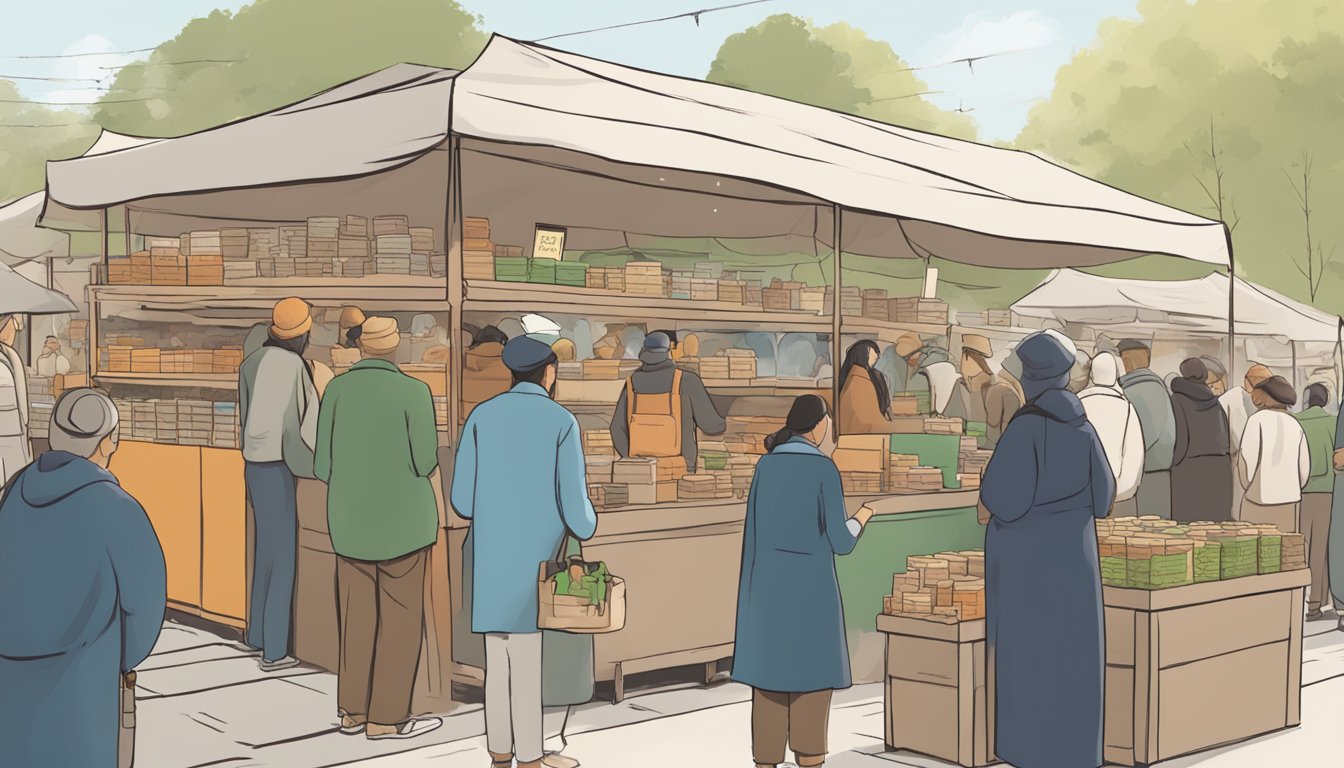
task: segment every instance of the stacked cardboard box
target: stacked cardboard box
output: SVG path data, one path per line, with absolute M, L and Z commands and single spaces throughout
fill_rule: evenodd
M 910 493 L 933 493 L 941 491 L 944 485 L 944 479 L 942 470 L 936 467 L 919 466 L 909 469 L 908 474 L 908 487 Z
M 133 347 L 122 345 L 110 345 L 106 347 L 107 353 L 107 359 L 105 363 L 106 370 L 111 373 L 131 373 Z
M 1281 564 L 1282 570 L 1299 570 L 1307 567 L 1305 539 L 1302 534 L 1290 533 L 1281 534 Z
M 212 373 L 237 373 L 243 361 L 243 351 L 241 346 L 226 346 L 212 351 Z
M 556 274 L 558 262 L 553 259 L 544 258 L 530 260 L 527 281 L 533 283 L 552 285 L 556 284 Z
M 908 558 L 906 572 L 893 575 L 892 593 L 884 599 L 884 613 L 947 623 L 976 620 L 985 617 L 985 583 L 983 577 L 970 573 L 977 559 L 982 562 L 982 552 L 942 553 L 932 556 L 912 556 Z
M 247 228 L 220 228 L 220 256 L 222 260 L 233 261 L 242 261 L 248 259 L 249 255 L 250 237 Z M 194 255 L 210 255 L 198 253 Z
M 652 459 L 623 459 L 613 463 L 613 484 L 627 486 L 629 504 L 658 504 L 658 483 L 656 462 Z
M 582 362 L 583 380 L 612 381 L 620 379 L 620 361 L 591 358 Z
M 585 452 L 585 467 L 588 484 L 613 484 L 614 454 L 592 455 Z
M 724 443 L 732 453 L 741 455 L 748 454 L 760 456 L 765 454 L 764 441 L 766 437 L 778 431 L 785 421 L 781 418 L 758 416 L 729 416 L 726 420 L 726 429 L 723 438 Z
M 623 507 L 630 504 L 629 492 L 627 486 L 608 483 L 589 483 L 588 488 L 589 497 L 595 509 L 602 511 Z
M 792 309 L 790 292 L 781 288 L 762 288 L 762 306 L 765 311 L 781 312 L 793 310 Z
M 825 306 L 825 288 L 803 288 L 800 292 L 799 310 L 809 314 L 823 314 Z
M 278 246 L 280 242 L 279 230 L 275 228 L 248 228 L 247 233 L 248 242 L 247 247 L 247 258 L 254 261 L 271 257 L 271 249 Z
M 759 457 L 752 455 L 730 455 L 726 462 L 727 471 L 732 481 L 732 489 L 735 496 L 739 498 L 747 498 L 754 475 L 755 467 Z
M 569 261 L 555 262 L 555 285 L 583 288 L 587 283 L 587 272 L 590 267 L 585 263 Z
M 688 287 L 690 299 L 694 301 L 718 301 L 718 280 L 713 278 L 697 277 L 690 278 Z
M 409 236 L 409 218 L 404 215 L 385 215 L 374 217 L 372 233 L 374 237 L 389 235 L 404 235 Z
M 380 274 L 400 274 L 407 275 L 411 274 L 412 261 L 411 256 L 411 238 L 409 234 L 384 234 L 375 236 L 375 263 L 376 271 Z M 379 220 L 375 219 L 375 231 Z
M 130 373 L 161 373 L 160 349 L 154 348 L 135 348 L 130 351 L 131 366 L 130 364 Z
M 722 302 L 739 305 L 745 305 L 746 299 L 745 284 L 739 280 L 720 280 L 718 286 L 718 300 Z
M 530 260 L 525 258 L 503 257 L 494 257 L 494 279 L 503 282 L 527 282 L 530 270 Z
M 683 501 L 712 500 L 717 497 L 717 482 L 714 476 L 709 474 L 687 474 L 678 480 L 677 491 L 678 499 Z
M 863 316 L 868 318 L 885 321 L 890 319 L 889 314 L 889 301 L 887 291 L 883 289 L 866 289 L 862 291 L 863 305 Z
M 964 423 L 962 419 L 956 418 L 931 417 L 924 419 L 924 426 L 923 430 L 924 434 L 957 435 L 963 434 L 964 430 Z
M 725 351 L 729 367 L 728 378 L 736 380 L 748 380 L 755 379 L 757 375 L 757 358 L 754 350 L 746 349 L 730 349 Z
M 859 287 L 842 287 L 840 292 L 841 300 L 841 315 L 851 317 L 858 317 L 864 315 L 864 303 L 862 291 Z M 832 287 L 827 287 L 823 307 L 823 314 L 830 314 L 834 305 L 834 291 Z
M 842 485 L 845 495 L 877 495 L 883 493 L 883 472 L 866 472 L 840 471 Z
M 223 256 L 221 232 L 217 230 L 200 230 L 191 232 L 180 238 L 180 249 L 183 255 Z
M 342 222 L 339 217 L 331 216 L 320 216 L 318 217 L 309 217 L 306 221 L 306 235 L 310 242 L 314 240 L 334 240 L 339 237 Z
M 682 270 L 674 270 L 667 276 L 668 282 L 668 294 L 670 298 L 686 300 L 692 299 L 692 283 L 694 279 L 692 271 Z
M 179 401 L 178 410 L 178 434 L 179 444 L 209 446 L 214 428 L 214 412 L 213 403 L 204 401 L 193 400 Z
M 449 399 L 445 396 L 433 396 L 432 398 L 435 414 L 436 425 L 442 427 L 449 425 Z
M 1011 326 L 1011 311 L 1006 309 L 989 309 L 980 313 L 980 319 L 982 323 L 988 326 L 1006 327 Z
M 910 472 L 919 466 L 920 460 L 917 455 L 905 454 L 891 454 L 886 483 L 886 491 L 897 494 L 912 492 L 910 476 Z
M 716 357 L 698 358 L 699 374 L 703 380 L 718 381 L 729 379 L 731 375 L 731 361 L 726 355 L 717 355 Z
M 152 249 L 150 253 L 151 277 L 150 283 L 159 286 L 179 286 L 187 284 L 187 262 L 183 255 L 175 250 L 165 248 L 163 249 Z
M 521 248 L 517 254 L 505 252 L 501 253 L 498 246 L 491 242 L 490 222 L 488 218 L 468 217 L 464 219 L 463 239 L 464 279 L 487 281 L 495 280 L 496 257 L 513 258 L 522 258 Z
M 661 263 L 653 261 L 633 261 L 626 264 L 624 268 L 624 292 L 631 295 L 652 298 L 664 298 L 665 285 L 663 280 Z
M 30 437 L 42 439 L 49 437 L 50 424 L 55 402 L 50 399 L 29 399 L 29 420 L 28 427 Z
M 897 322 L 945 325 L 948 321 L 949 311 L 946 302 L 939 299 L 907 298 L 897 298 L 891 300 L 889 310 L 890 320 Z
M 411 245 L 412 253 L 429 255 L 435 251 L 434 245 L 435 233 L 433 228 L 429 227 L 408 227 L 408 233 L 411 239 Z
M 191 255 L 186 257 L 186 279 L 187 285 L 198 286 L 220 286 L 224 284 L 225 276 L 225 257 L 221 256 L 201 255 Z
M 237 406 L 233 403 L 214 403 L 212 409 L 213 418 L 212 422 L 211 445 L 220 448 L 239 448 L 238 422 L 237 417 Z
M 367 218 L 355 215 L 347 215 L 339 218 L 338 237 L 345 238 L 361 239 L 366 240 L 370 237 L 369 222 Z

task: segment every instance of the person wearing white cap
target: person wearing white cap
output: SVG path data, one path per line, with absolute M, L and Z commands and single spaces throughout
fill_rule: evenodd
M 117 766 L 121 715 L 119 682 L 148 656 L 160 635 L 166 603 L 166 571 L 162 548 L 142 506 L 121 488 L 107 466 L 118 447 L 118 414 L 111 400 L 100 390 L 81 388 L 65 391 L 55 405 L 50 428 L 50 450 L 15 476 L 0 505 L 0 693 L 0 720 L 7 729 L 0 751 L 0 763 L 6 766 Z
M 487 748 L 495 765 L 539 768 L 543 763 L 543 636 L 538 627 L 538 564 L 554 558 L 564 544 L 593 537 L 598 521 L 587 493 L 580 427 L 572 414 L 553 400 L 558 362 L 548 343 L 524 336 L 508 341 L 501 357 L 512 373 L 513 388 L 476 406 L 464 427 L 453 473 L 451 503 L 458 516 L 471 521 L 468 550 L 471 561 L 471 631 L 485 636 L 485 716 Z

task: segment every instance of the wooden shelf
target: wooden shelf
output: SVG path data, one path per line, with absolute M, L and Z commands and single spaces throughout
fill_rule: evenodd
M 234 373 L 227 374 L 161 373 L 112 373 L 96 373 L 93 378 L 100 383 L 145 386 L 174 387 L 180 388 L 191 387 L 234 390 L 238 389 L 238 375 Z
M 169 309 L 188 309 L 225 306 L 269 309 L 277 300 L 290 296 L 298 296 L 308 301 L 333 306 L 349 302 L 369 304 L 383 303 L 433 311 L 448 311 L 446 280 L 439 278 L 426 278 L 391 275 L 373 275 L 363 278 L 326 278 L 258 279 L 233 281 L 221 286 L 90 285 L 88 290 L 96 301 L 128 301 Z
M 905 323 L 862 317 L 841 317 L 841 334 L 859 333 L 876 335 L 880 341 L 894 343 L 904 334 L 911 333 L 927 336 L 947 336 L 952 326 L 940 324 Z
M 616 319 L 647 318 L 677 321 L 685 328 L 717 328 L 731 330 L 752 330 L 759 327 L 772 326 L 778 329 L 812 332 L 829 332 L 832 326 L 831 317 L 800 312 L 770 312 L 726 302 L 645 297 L 576 287 L 489 281 L 468 281 L 465 285 L 464 311 L 481 311 L 557 313 Z

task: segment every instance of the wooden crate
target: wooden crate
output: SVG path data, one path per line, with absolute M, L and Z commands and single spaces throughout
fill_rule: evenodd
M 1109 764 L 1146 765 L 1298 725 L 1300 721 L 1301 664 L 1304 600 L 1309 571 L 1299 570 L 1152 591 L 1104 586 L 1107 664 L 1104 757 Z
M 883 614 L 877 618 L 877 629 L 886 637 L 884 688 L 884 742 L 889 749 L 914 751 L 971 768 L 993 764 L 992 735 L 992 713 L 989 702 L 984 619 L 948 624 Z

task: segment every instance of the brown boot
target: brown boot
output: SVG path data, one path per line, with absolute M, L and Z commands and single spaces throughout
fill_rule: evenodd
M 504 755 L 491 752 L 490 754 L 492 761 L 492 768 L 512 768 L 513 762 L 513 755 Z

